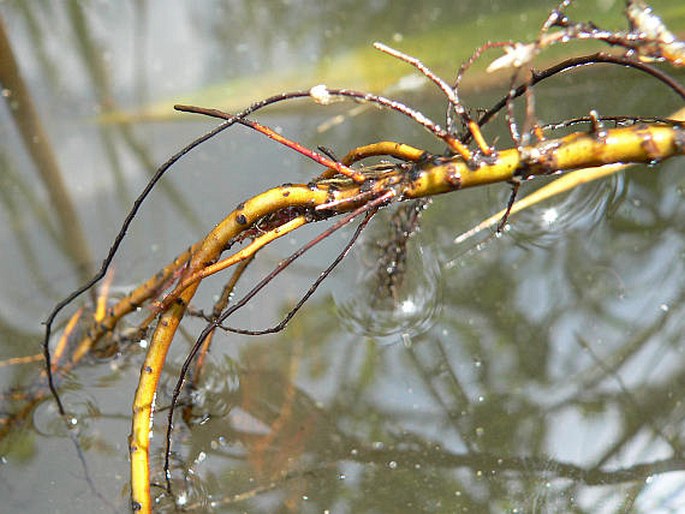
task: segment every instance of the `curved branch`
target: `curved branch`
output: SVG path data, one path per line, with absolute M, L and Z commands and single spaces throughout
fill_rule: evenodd
M 504 108 L 509 100 L 520 97 L 530 88 L 550 77 L 579 67 L 597 64 L 611 64 L 635 69 L 651 76 L 663 83 L 685 101 L 685 87 L 679 83 L 667 74 L 652 66 L 629 58 L 600 53 L 568 59 L 542 71 L 533 71 L 531 77 L 528 81 L 514 89 L 511 93 L 502 98 L 478 119 L 477 123 L 481 126 L 486 124 L 500 111 Z M 468 142 L 471 136 L 469 132 L 460 137 L 463 142 Z

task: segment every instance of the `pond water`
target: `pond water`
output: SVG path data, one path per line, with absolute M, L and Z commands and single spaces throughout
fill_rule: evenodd
M 163 493 L 163 445 L 170 394 L 189 345 L 204 325 L 196 319 L 185 322 L 171 352 L 158 394 L 152 447 L 153 489 L 159 512 L 621 512 L 677 512 L 685 509 L 685 461 L 681 456 L 685 427 L 685 352 L 685 218 L 683 158 L 650 167 L 634 167 L 618 176 L 585 185 L 514 216 L 504 234 L 454 239 L 506 205 L 510 189 L 503 185 L 443 195 L 422 211 L 420 229 L 408 242 L 404 278 L 392 295 L 378 283 L 379 242 L 387 240 L 394 210 L 379 213 L 354 249 L 282 333 L 261 337 L 217 334 L 193 400 L 192 416 L 175 421 L 171 462 L 173 497 Z M 75 217 L 55 208 L 55 185 L 48 187 L 12 115 L 17 99 L 4 83 L 0 115 L 0 245 L 0 347 L 3 427 L 0 445 L 0 495 L 3 512 L 123 512 L 129 508 L 128 438 L 132 403 L 145 345 L 123 341 L 114 354 L 91 356 L 60 380 L 62 398 L 75 427 L 67 432 L 52 399 L 24 409 L 21 396 L 41 386 L 41 324 L 57 301 L 78 286 L 99 266 L 133 200 L 157 165 L 217 123 L 170 111 L 175 100 L 237 110 L 269 94 L 316 85 L 365 88 L 395 96 L 440 121 L 446 103 L 439 92 L 422 84 L 407 65 L 369 49 L 377 39 L 419 56 L 450 80 L 470 51 L 489 40 L 531 40 L 555 1 L 264 0 L 36 3 L 0 1 L 0 14 L 42 128 Z M 245 198 L 276 184 L 305 182 L 321 171 L 314 163 L 237 126 L 198 148 L 175 165 L 142 207 L 113 263 L 111 298 L 119 298 L 197 240 Z M 584 115 L 594 108 L 602 115 L 667 116 L 683 103 L 662 85 L 629 70 L 597 66 L 556 77 L 535 90 L 536 115 L 546 123 Z M 431 135 L 396 114 L 342 103 L 327 107 L 295 102 L 257 115 L 260 120 L 312 148 L 321 144 L 342 155 L 349 148 L 383 139 L 402 141 L 439 153 L 444 149 Z M 350 227 L 305 255 L 231 321 L 237 327 L 264 328 L 276 324 L 338 253 L 353 232 Z M 323 229 L 315 225 L 262 251 L 235 294 L 245 292 L 283 258 Z M 466 76 L 462 97 L 471 108 L 486 108 L 507 92 L 508 80 L 483 75 L 488 56 Z M 573 16 L 623 28 L 622 1 L 577 0 Z M 685 27 L 685 11 L 680 0 L 663 0 L 653 5 L 681 36 Z M 210 309 L 227 278 L 209 279 L 193 302 L 197 309 Z M 501 148 L 511 145 L 504 122 L 498 119 L 485 134 Z M 78 306 L 93 307 L 85 294 L 61 314 L 54 341 Z M 546 183 L 541 179 L 523 185 L 524 193 Z M 80 233 L 85 244 L 73 250 Z

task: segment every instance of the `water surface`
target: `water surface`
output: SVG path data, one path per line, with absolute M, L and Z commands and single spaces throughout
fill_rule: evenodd
M 621 176 L 591 184 L 514 217 L 506 234 L 454 244 L 454 238 L 507 203 L 507 186 L 455 193 L 433 200 L 407 250 L 406 277 L 393 301 L 375 301 L 376 248 L 390 225 L 390 209 L 377 217 L 360 244 L 282 333 L 262 338 L 218 334 L 194 401 L 192 422 L 177 419 L 173 437 L 172 473 L 175 498 L 153 487 L 161 511 L 242 512 L 675 512 L 685 506 L 683 440 L 685 249 L 682 160 L 632 169 Z M 555 2 L 342 1 L 329 5 L 303 0 L 283 1 L 2 3 L 0 9 L 15 52 L 88 244 L 87 266 L 97 268 L 129 207 L 154 167 L 215 122 L 176 115 L 121 124 L 103 122 L 104 114 L 138 113 L 188 97 L 215 107 L 236 108 L 233 97 L 250 98 L 320 83 L 395 91 L 412 70 L 368 49 L 377 39 L 417 53 L 449 78 L 472 48 L 490 39 L 530 38 Z M 46 400 L 13 425 L 1 443 L 0 492 L 6 512 L 119 512 L 128 508 L 130 406 L 144 351 L 137 342 L 78 366 L 62 383 L 63 399 L 75 423 L 85 468 L 51 401 Z M 276 183 L 305 181 L 320 171 L 314 164 L 238 127 L 209 142 L 177 164 L 141 210 L 113 266 L 113 296 L 122 295 L 200 237 L 243 199 Z M 55 302 L 79 284 L 85 273 L 68 250 L 52 203 L 10 115 L 11 94 L 0 111 L 1 223 L 0 359 L 39 354 L 43 321 Z M 627 69 L 586 69 L 549 81 L 535 92 L 537 116 L 546 123 L 587 113 L 666 116 L 683 104 L 665 88 Z M 370 109 L 355 116 L 345 104 L 324 108 L 300 103 L 263 113 L 259 119 L 310 146 L 325 145 L 337 153 L 381 138 L 442 150 L 429 134 L 397 115 Z M 275 324 L 343 246 L 350 230 L 306 255 L 232 322 L 238 326 L 261 328 Z M 188 346 L 203 324 L 191 319 L 176 339 L 158 396 L 153 443 L 153 482 L 162 483 L 162 449 L 169 395 Z M 314 226 L 260 254 L 240 291 L 245 291 L 281 259 L 321 229 Z M 36 383 L 41 363 L 0 367 L 5 414 L 21 408 L 8 395 Z M 476 71 L 465 80 L 464 98 L 470 107 L 486 107 L 507 91 Z M 622 27 L 622 1 L 577 1 L 576 15 Z M 394 93 L 440 120 L 445 106 L 439 92 L 426 87 Z M 198 308 L 210 309 L 223 281 L 211 279 L 196 298 Z M 501 147 L 510 144 L 500 119 L 486 134 Z M 680 2 L 654 3 L 683 27 Z M 322 133 L 317 129 L 341 114 L 346 121 Z M 65 312 L 65 318 L 90 299 L 86 295 Z

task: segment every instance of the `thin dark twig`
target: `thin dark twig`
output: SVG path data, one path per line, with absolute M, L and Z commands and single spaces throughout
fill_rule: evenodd
M 506 106 L 508 100 L 521 96 L 531 87 L 546 79 L 558 74 L 578 67 L 604 63 L 633 68 L 650 75 L 663 83 L 685 101 L 685 87 L 666 73 L 652 66 L 629 58 L 602 53 L 597 53 L 590 55 L 568 59 L 556 65 L 541 71 L 533 71 L 530 79 L 516 88 L 512 95 L 510 92 L 493 106 L 478 119 L 478 124 L 482 126 L 489 122 L 499 111 Z M 470 133 L 466 133 L 460 139 L 466 144 L 471 138 Z
M 303 155 L 328 168 L 331 168 L 342 174 L 351 178 L 358 183 L 362 183 L 367 179 L 362 173 L 346 166 L 342 163 L 331 159 L 326 155 L 317 152 L 309 148 L 294 140 L 288 138 L 271 128 L 258 122 L 245 118 L 239 118 L 237 123 L 254 130 L 264 135 L 270 139 L 283 145 Z M 194 113 L 212 117 L 216 117 L 224 119 L 231 119 L 235 115 L 216 109 L 193 106 L 181 105 L 177 105 L 175 109 L 185 112 Z
M 86 458 L 75 431 L 74 431 L 70 425 L 68 432 L 73 445 L 74 445 L 78 458 L 84 473 L 84 477 L 89 488 L 93 493 L 102 503 L 108 507 L 111 512 L 116 512 L 114 506 L 97 488 L 92 478 Z
M 263 108 L 279 102 L 300 98 L 312 98 L 318 101 L 311 89 L 278 94 L 254 103 L 238 114 L 228 117 L 221 117 L 226 121 L 194 140 L 171 157 L 157 169 L 135 201 L 126 216 L 98 272 L 87 282 L 75 290 L 55 305 L 44 322 L 45 332 L 42 346 L 49 389 L 57 404 L 60 415 L 65 416 L 64 406 L 56 386 L 53 373 L 49 343 L 54 322 L 59 313 L 76 299 L 97 284 L 106 274 L 128 230 L 144 201 L 171 166 L 195 148 L 233 125 L 243 118 Z M 374 103 L 382 107 L 401 113 L 423 126 L 438 138 L 446 133 L 441 127 L 421 113 L 410 108 L 403 103 L 373 94 L 346 89 L 332 89 L 325 92 L 333 96 L 345 97 L 360 101 Z
M 379 42 L 377 42 L 372 45 L 377 49 L 385 53 L 401 60 L 409 64 L 417 69 L 440 89 L 444 93 L 447 98 L 449 103 L 456 113 L 461 117 L 464 122 L 470 121 L 470 117 L 461 102 L 458 95 L 458 89 L 451 86 L 436 74 L 420 60 Z M 449 130 L 449 120 L 447 126 Z
M 233 125 L 240 119 L 266 106 L 282 101 L 300 97 L 309 97 L 309 91 L 297 91 L 276 95 L 254 103 L 245 110 L 194 140 L 179 151 L 158 168 L 134 202 L 132 207 L 126 216 L 98 272 L 86 283 L 81 286 L 57 303 L 44 322 L 46 328 L 43 343 L 43 352 L 45 360 L 49 389 L 58 406 L 60 415 L 65 416 L 65 410 L 59 394 L 56 387 L 51 367 L 51 357 L 49 347 L 52 326 L 55 319 L 61 310 L 95 285 L 104 277 L 128 230 L 144 201 L 168 169 L 193 149 Z
M 388 190 L 377 198 L 366 203 L 341 219 L 279 263 L 275 268 L 237 302 L 231 306 L 218 317 L 210 321 L 200 334 L 187 356 L 181 368 L 180 373 L 172 394 L 171 402 L 167 418 L 166 445 L 164 471 L 167 484 L 167 490 L 171 495 L 171 479 L 169 467 L 169 461 L 171 453 L 171 433 L 173 429 L 173 418 L 178 399 L 191 364 L 207 335 L 218 327 L 232 314 L 245 305 L 270 282 L 298 258 L 314 246 L 324 240 L 336 231 L 348 224 L 361 214 L 367 213 L 366 217 L 360 224 L 353 236 L 353 243 L 378 209 L 383 205 L 391 201 L 395 196 L 394 190 Z
M 219 316 L 229 303 L 236 285 L 240 278 L 256 256 L 258 251 L 238 264 L 233 272 L 229 281 L 225 284 L 219 299 L 216 301 L 212 310 L 212 318 L 207 318 L 207 322 Z M 195 370 L 190 376 L 189 388 L 193 388 L 194 383 L 198 383 L 205 358 L 209 350 L 213 340 L 214 332 L 211 332 L 204 341 L 199 355 L 196 361 Z
M 443 139 L 450 134 L 438 124 L 419 111 L 413 109 L 398 101 L 369 93 L 346 89 L 330 90 L 331 94 L 333 94 L 365 102 L 374 103 L 378 105 L 398 112 L 408 117 L 426 129 L 438 138 Z
M 325 280 L 347 255 L 359 236 L 361 231 L 370 219 L 370 217 L 362 222 L 353 236 L 343 249 L 324 271 L 323 270 L 306 292 L 297 303 L 285 316 L 278 324 L 269 328 L 258 330 L 241 329 L 219 324 L 218 328 L 228 332 L 244 335 L 258 336 L 271 334 L 279 332 L 284 329 L 289 322 L 315 292 L 323 281 Z
M 512 208 L 514 204 L 522 181 L 518 177 L 510 181 L 512 188 L 504 213 L 497 226 L 495 234 L 501 233 L 508 221 Z
M 551 123 L 539 126 L 542 131 L 551 130 L 557 130 L 572 127 L 576 125 L 592 123 L 595 119 L 601 122 L 612 122 L 615 126 L 626 125 L 634 125 L 640 123 L 658 124 L 659 123 L 672 126 L 685 127 L 685 121 L 668 118 L 647 116 L 649 117 L 635 116 L 600 116 L 596 118 L 588 116 L 574 118 L 565 120 L 561 122 Z
M 489 42 L 477 48 L 471 56 L 464 62 L 460 66 L 452 88 L 456 93 L 460 90 L 460 85 L 467 70 L 472 66 L 475 61 L 479 59 L 484 52 L 493 48 L 498 48 L 515 45 L 513 41 L 504 41 L 502 42 Z M 449 132 L 454 134 L 454 120 L 452 115 L 454 108 L 453 102 L 448 102 L 448 106 L 446 112 L 446 126 Z
M 519 150 L 522 146 L 522 137 L 517 125 L 514 108 L 514 102 L 516 91 L 515 84 L 519 78 L 520 69 L 517 68 L 510 80 L 509 90 L 505 102 L 506 109 L 505 114 L 505 119 L 512 139 Z
M 438 138 L 442 139 L 448 135 L 447 131 L 443 129 L 440 125 L 419 111 L 413 109 L 402 102 L 385 97 L 362 91 L 358 91 L 350 89 L 343 88 L 341 89 L 329 89 L 319 90 L 318 95 L 325 94 L 334 97 L 348 98 L 356 101 L 372 103 L 387 109 L 393 110 L 409 118 L 413 121 L 422 126 Z M 203 114 L 225 119 L 226 112 L 218 110 L 207 109 L 208 112 L 201 112 Z M 197 113 L 197 107 L 185 105 L 174 105 L 175 110 Z M 302 96 L 311 96 L 319 103 L 323 103 L 318 96 L 312 96 L 310 92 Z

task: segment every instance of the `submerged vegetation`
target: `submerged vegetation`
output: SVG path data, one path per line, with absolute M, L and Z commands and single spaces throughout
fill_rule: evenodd
M 417 231 L 429 198 L 445 194 L 458 199 L 461 190 L 496 183 L 510 184 L 512 192 L 501 213 L 484 223 L 497 235 L 506 233 L 510 216 L 523 207 L 516 200 L 521 184 L 535 177 L 561 177 L 538 191 L 540 197 L 575 188 L 634 164 L 657 165 L 670 158 L 685 155 L 685 129 L 682 110 L 669 116 L 603 115 L 601 104 L 578 118 L 542 123 L 536 113 L 536 87 L 542 82 L 575 69 L 600 66 L 629 68 L 648 77 L 655 91 L 668 90 L 683 104 L 685 89 L 669 72 L 685 66 L 685 45 L 643 0 L 627 0 L 625 12 L 627 29 L 605 29 L 600 21 L 576 20 L 567 13 L 572 1 L 565 0 L 544 19 L 533 40 L 491 42 L 475 50 L 459 69 L 454 83 L 441 78 L 419 58 L 378 42 L 375 46 L 396 67 L 410 67 L 444 96 L 446 115 L 440 123 L 404 102 L 372 92 L 335 88 L 323 84 L 262 99 L 239 113 L 189 105 L 176 105 L 176 111 L 223 120 L 212 130 L 187 145 L 162 165 L 135 201 L 97 274 L 57 304 L 46 320 L 43 350 L 45 364 L 42 379 L 21 394 L 21 408 L 9 414 L 3 427 L 5 435 L 41 401 L 54 400 L 88 477 L 88 466 L 62 386 L 65 378 L 89 358 L 106 359 L 136 344 L 146 347 L 133 404 L 128 447 L 131 465 L 131 509 L 142 512 L 174 506 L 193 511 L 246 501 L 308 475 L 328 474 L 335 461 L 348 458 L 360 463 L 388 462 L 391 468 L 417 469 L 431 461 L 446 469 L 466 468 L 478 472 L 518 473 L 560 478 L 591 485 L 640 482 L 657 473 L 685 469 L 679 453 L 678 436 L 655 424 L 652 435 L 671 444 L 672 456 L 619 468 L 608 468 L 603 461 L 588 467 L 530 456 L 501 455 L 496 437 L 489 446 L 469 443 L 466 452 L 460 453 L 418 438 L 401 440 L 390 449 L 382 444 L 367 445 L 342 430 L 288 377 L 271 377 L 270 383 L 254 383 L 248 368 L 237 366 L 222 370 L 246 387 L 278 389 L 274 404 L 251 404 L 248 396 L 237 399 L 235 403 L 268 428 L 266 435 L 232 434 L 252 449 L 253 467 L 266 479 L 258 485 L 243 484 L 243 492 L 188 501 L 183 484 L 191 480 L 200 454 L 185 456 L 174 450 L 184 428 L 212 427 L 212 409 L 204 404 L 203 383 L 212 340 L 221 332 L 253 336 L 279 334 L 296 321 L 298 312 L 336 269 L 381 211 L 392 209 L 388 239 L 377 241 L 373 267 L 377 298 L 369 303 L 370 315 L 384 303 L 401 304 L 403 282 L 418 269 L 408 261 L 410 239 Z M 319 164 L 321 172 L 306 183 L 279 185 L 252 196 L 235 207 L 204 236 L 123 297 L 110 297 L 112 262 L 148 195 L 162 182 L 164 174 L 185 155 L 234 125 L 241 125 Z M 401 141 L 370 141 L 339 158 L 330 148 L 311 149 L 253 117 L 259 110 L 303 99 L 324 106 L 347 100 L 391 111 L 428 132 L 443 149 L 439 154 Z M 355 221 L 357 225 L 342 248 L 274 326 L 241 329 L 231 324 L 237 311 L 251 305 L 257 296 L 303 255 Z M 250 286 L 241 286 L 261 250 L 306 226 L 327 223 L 326 227 Z M 473 110 L 462 101 L 462 79 L 480 61 L 490 62 L 487 70 L 508 92 L 488 110 Z M 282 458 L 298 460 L 298 448 L 308 431 L 326 433 L 323 441 L 332 441 L 329 459 L 315 460 L 300 468 L 273 461 L 269 448 L 284 438 L 296 449 Z M 160 391 L 170 347 L 183 333 L 192 343 L 163 396 Z M 207 312 L 195 305 L 195 295 L 202 283 L 227 270 L 232 271 Z M 86 293 L 91 292 L 101 284 L 92 308 L 79 307 L 59 331 L 52 325 Z M 567 55 L 551 64 L 548 49 L 571 46 L 581 41 L 595 46 L 588 54 Z M 490 140 L 484 132 L 490 122 L 504 117 L 509 140 Z M 151 447 L 151 436 L 159 423 L 166 423 L 162 447 Z M 428 385 L 433 377 L 415 353 L 410 359 Z M 459 381 L 453 377 L 451 387 L 464 399 Z M 458 410 L 450 409 L 451 422 L 459 427 Z M 323 326 L 302 328 L 315 334 L 327 332 Z M 478 492 L 474 490 L 469 501 L 478 506 Z M 441 392 L 429 386 L 432 396 L 440 401 Z M 500 404 L 488 407 L 506 410 L 504 394 Z M 625 395 L 640 406 L 646 400 Z

